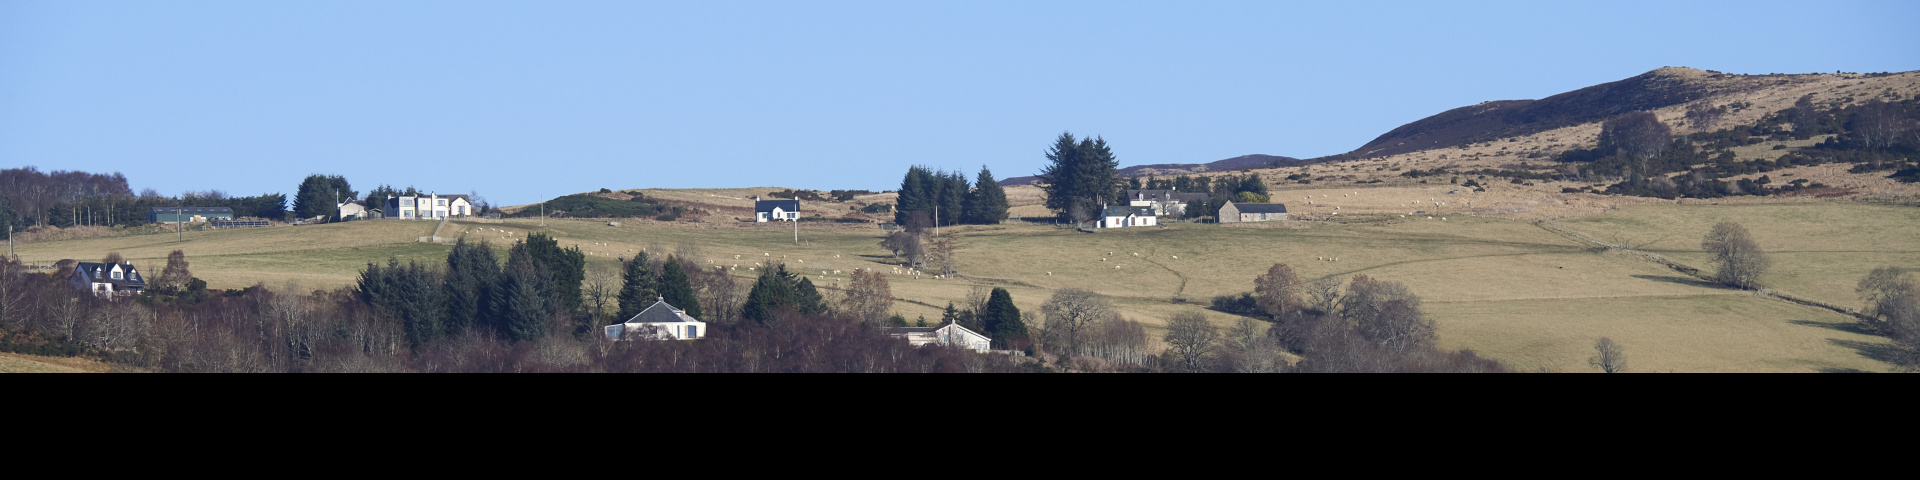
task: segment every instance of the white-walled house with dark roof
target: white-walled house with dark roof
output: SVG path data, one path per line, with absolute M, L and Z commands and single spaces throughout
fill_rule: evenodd
M 797 221 L 799 213 L 799 204 L 797 199 L 787 200 L 762 200 L 755 196 L 755 221 L 761 223 L 772 221 Z
M 682 310 L 672 306 L 660 298 L 656 303 L 643 310 L 625 322 L 606 326 L 603 330 L 610 340 L 623 340 L 641 338 L 670 339 L 702 339 L 707 332 L 707 324 L 688 315 Z M 649 336 L 649 326 L 652 332 Z

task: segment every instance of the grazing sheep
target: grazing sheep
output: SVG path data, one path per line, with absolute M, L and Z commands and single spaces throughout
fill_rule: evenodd
M 1172 256 L 1172 259 L 1178 259 L 1177 254 L 1176 256 Z

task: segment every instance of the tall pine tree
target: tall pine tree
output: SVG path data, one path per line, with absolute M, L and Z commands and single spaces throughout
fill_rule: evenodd
M 1006 349 L 1018 344 L 1023 344 L 1027 337 L 1027 329 L 1020 312 L 1011 299 L 1009 292 L 1003 288 L 995 288 L 990 293 L 989 300 L 982 315 L 983 333 L 991 337 L 994 348 Z
M 509 253 L 497 292 L 501 300 L 499 312 L 500 332 L 505 338 L 516 341 L 525 341 L 543 337 L 547 330 L 547 322 L 551 312 L 547 296 L 549 276 L 539 269 L 525 243 L 516 243 Z
M 484 242 L 477 244 L 468 244 L 463 237 L 458 241 L 448 256 L 446 278 L 444 289 L 447 306 L 447 335 L 455 335 L 470 328 L 494 328 L 484 322 L 494 317 L 497 310 L 493 300 L 499 297 L 494 290 L 498 283 L 501 270 L 491 246 Z
M 749 293 L 745 304 L 742 309 L 742 317 L 763 323 L 773 319 L 773 314 L 784 308 L 792 308 L 794 304 L 795 287 L 786 271 L 784 264 L 776 264 L 763 269 Z
M 1064 132 L 1046 154 L 1050 162 L 1041 172 L 1042 188 L 1047 194 L 1046 206 L 1056 211 L 1065 220 L 1083 221 L 1094 217 L 1102 207 L 1118 201 L 1124 194 L 1124 185 L 1117 176 L 1117 160 L 1103 138 L 1095 137 L 1076 140 L 1070 132 Z
M 548 275 L 545 293 L 549 296 L 549 300 L 562 311 L 571 313 L 580 311 L 583 304 L 582 286 L 585 276 L 585 264 L 584 253 L 576 246 L 562 249 L 558 245 L 557 240 L 543 233 L 532 233 L 527 236 L 525 244 L 531 259 L 537 269 Z
M 970 224 L 997 224 L 1006 218 L 1009 207 L 1004 188 L 999 185 L 988 168 L 983 165 L 976 181 L 975 187 L 966 198 L 964 222 Z
M 643 251 L 624 264 L 623 285 L 618 295 L 619 309 L 614 322 L 624 322 L 659 300 L 659 277 L 648 255 Z
M 677 256 L 669 256 L 667 261 L 661 266 L 660 283 L 660 296 L 669 304 L 681 309 L 688 315 L 697 319 L 702 317 L 701 307 L 693 291 L 689 277 Z

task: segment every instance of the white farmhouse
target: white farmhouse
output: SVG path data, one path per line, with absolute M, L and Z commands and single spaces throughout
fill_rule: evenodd
M 756 195 L 755 200 L 755 221 L 761 223 L 772 221 L 797 221 L 799 213 L 798 199 L 784 200 L 761 200 Z
M 1151 207 L 1155 215 L 1162 216 L 1183 217 L 1189 203 L 1205 203 L 1211 196 L 1206 193 L 1182 193 L 1175 190 L 1127 190 L 1127 198 L 1129 206 L 1140 207 Z
M 1157 225 L 1157 219 L 1151 207 L 1109 206 L 1104 209 L 1100 223 L 1098 228 L 1116 228 L 1142 226 L 1152 226 Z
M 676 339 L 697 339 L 705 336 L 707 324 L 688 315 L 684 311 L 664 302 L 663 297 L 625 322 L 606 326 L 603 331 L 610 340 L 621 340 L 637 338 Z M 649 326 L 652 332 L 649 336 Z
M 68 282 L 75 288 L 92 292 L 101 297 L 137 294 L 148 286 L 141 274 L 129 263 L 114 264 L 108 263 L 78 262 Z
M 980 352 L 987 352 L 990 348 L 990 338 L 954 323 L 950 323 L 941 327 L 900 327 L 891 329 L 891 336 L 906 338 L 911 346 L 919 346 L 933 344 L 957 346 L 974 350 Z
M 458 217 L 474 215 L 472 204 L 467 195 L 446 195 L 430 194 L 423 196 L 395 196 L 388 199 L 384 210 L 385 218 L 415 220 L 413 219 L 436 220 L 451 216 Z

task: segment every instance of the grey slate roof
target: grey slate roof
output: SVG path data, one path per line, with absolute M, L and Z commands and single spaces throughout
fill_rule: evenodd
M 760 200 L 755 203 L 755 213 L 768 212 L 772 212 L 776 207 L 781 209 L 786 212 L 797 212 L 799 209 L 798 200 Z
M 1234 205 L 1239 213 L 1288 213 L 1284 204 L 1256 204 L 1252 203 L 1244 204 L 1235 203 Z
M 1172 201 L 1186 203 L 1208 200 L 1211 194 L 1205 193 L 1179 192 L 1174 190 L 1127 190 L 1127 201 L 1138 201 L 1142 200 L 1151 201 Z
M 159 214 L 172 214 L 177 212 L 183 215 L 198 215 L 221 214 L 231 215 L 233 212 L 230 207 L 156 207 L 152 209 L 152 213 Z
M 671 323 L 688 322 L 690 319 L 684 315 L 683 311 L 672 306 L 661 299 L 624 323 Z
M 77 262 L 75 268 L 75 275 L 79 275 L 83 283 L 108 283 L 113 285 L 117 288 L 128 287 L 146 288 L 148 283 L 144 281 L 144 275 L 135 270 L 131 264 L 122 264 L 122 270 L 128 273 L 121 279 L 113 279 L 106 272 L 111 269 L 111 264 L 95 262 Z M 96 271 L 102 272 L 99 278 L 94 277 Z
M 1113 206 L 1109 206 L 1104 209 L 1103 214 L 1104 217 L 1123 217 L 1129 214 L 1143 216 L 1155 216 L 1151 207 Z

